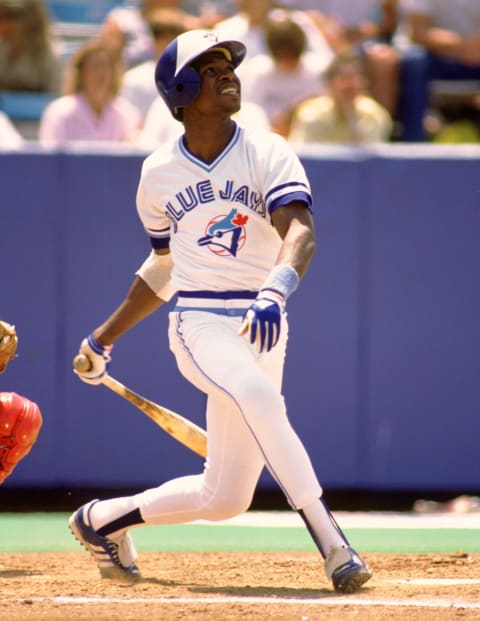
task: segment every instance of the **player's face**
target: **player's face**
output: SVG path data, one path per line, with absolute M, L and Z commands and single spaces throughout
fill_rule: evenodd
M 195 108 L 203 112 L 216 112 L 217 114 L 230 115 L 235 113 L 240 109 L 241 101 L 241 91 L 240 82 L 234 71 L 233 64 L 220 52 L 211 52 L 203 55 L 198 60 L 195 67 L 199 73 L 201 78 L 201 85 L 200 92 L 194 103 Z

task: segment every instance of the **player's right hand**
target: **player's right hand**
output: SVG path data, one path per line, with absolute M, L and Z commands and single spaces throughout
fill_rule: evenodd
M 261 290 L 255 301 L 248 309 L 238 334 L 247 336 L 251 344 L 255 344 L 258 352 L 269 351 L 277 344 L 280 334 L 281 316 L 284 309 L 284 298 L 279 294 L 270 290 Z
M 87 358 L 90 363 L 88 370 L 80 370 L 74 367 L 74 372 L 84 382 L 95 385 L 101 384 L 108 370 L 108 366 L 111 360 L 112 345 L 106 346 L 102 346 L 94 337 L 91 333 L 87 338 L 83 339 L 80 346 L 79 353 Z

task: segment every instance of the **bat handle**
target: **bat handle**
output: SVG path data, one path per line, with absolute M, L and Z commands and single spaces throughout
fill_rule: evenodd
M 73 360 L 73 365 L 74 369 L 80 372 L 88 372 L 92 367 L 91 361 L 89 359 L 85 354 L 78 354 Z

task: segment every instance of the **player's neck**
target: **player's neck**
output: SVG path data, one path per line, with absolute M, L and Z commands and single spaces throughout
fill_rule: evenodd
M 234 122 L 229 118 L 220 120 L 218 123 L 185 123 L 185 135 L 184 139 L 185 145 L 190 152 L 205 162 L 211 162 L 223 151 L 229 142 L 233 134 L 235 126 Z

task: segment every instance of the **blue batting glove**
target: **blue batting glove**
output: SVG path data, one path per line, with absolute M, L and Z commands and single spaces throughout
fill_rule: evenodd
M 247 311 L 239 331 L 239 335 L 247 335 L 251 344 L 255 344 L 258 352 L 269 351 L 277 344 L 280 334 L 281 316 L 284 310 L 285 299 L 277 293 L 266 289 L 260 291 L 256 299 Z

